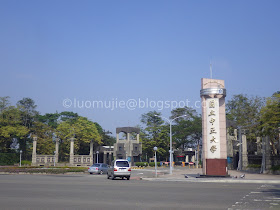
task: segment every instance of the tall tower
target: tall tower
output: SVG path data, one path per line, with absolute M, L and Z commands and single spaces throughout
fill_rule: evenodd
M 200 94 L 202 101 L 202 140 L 202 145 L 203 153 L 202 151 L 203 161 L 203 174 L 208 175 L 227 176 L 227 157 L 226 134 L 226 126 L 225 103 L 226 91 L 224 83 L 224 80 L 201 78 L 201 89 Z

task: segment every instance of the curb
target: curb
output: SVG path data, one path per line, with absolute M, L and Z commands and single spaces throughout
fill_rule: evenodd
M 149 181 L 155 181 L 172 182 L 193 182 L 200 183 L 198 182 L 205 183 L 244 183 L 261 184 L 259 183 L 266 184 L 280 184 L 280 180 L 258 180 L 234 179 L 196 179 L 181 179 L 155 178 L 142 178 L 142 180 Z
M 137 167 L 134 166 L 130 168 L 134 170 L 141 169 L 145 169 L 145 167 Z

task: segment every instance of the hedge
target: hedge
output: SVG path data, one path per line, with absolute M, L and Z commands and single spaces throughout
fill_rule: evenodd
M 72 172 L 78 172 L 82 173 L 87 172 L 87 168 L 83 167 L 77 168 L 79 167 L 73 168 L 75 167 L 65 168 L 43 168 L 25 167 L 2 167 L 0 170 L 1 172 L 14 173 L 38 173 L 55 174 L 62 174 Z
M 150 165 L 148 166 L 155 167 L 155 162 L 152 162 L 148 164 Z M 159 167 L 160 166 L 160 162 L 157 162 L 157 166 Z
M 135 166 L 141 167 L 145 167 L 149 165 L 147 162 L 135 162 Z
M 26 165 L 31 166 L 31 163 L 33 162 L 26 160 L 22 160 L 21 163 L 22 165 Z

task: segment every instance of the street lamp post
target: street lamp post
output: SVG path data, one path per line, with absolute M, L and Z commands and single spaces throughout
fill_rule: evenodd
M 22 154 L 22 150 L 20 150 L 20 166 L 21 168 L 21 164 Z
M 155 152 L 155 175 L 157 179 L 157 161 L 156 152 L 158 148 L 156 146 L 153 148 Z
M 99 151 L 96 151 L 97 159 L 97 163 L 98 163 Z
M 186 117 L 188 115 L 185 115 L 179 116 L 171 120 L 168 119 L 168 118 L 157 115 L 155 115 L 155 116 L 164 118 L 170 125 L 170 151 L 169 149 L 170 157 L 169 159 L 170 163 L 170 174 L 172 174 L 172 168 L 173 160 L 172 156 L 173 158 L 172 152 L 173 154 L 172 145 L 172 122 L 177 119 L 182 117 Z
M 198 168 L 198 155 L 199 155 L 197 150 L 195 150 L 195 158 L 196 162 L 195 165 L 196 163 L 196 168 Z

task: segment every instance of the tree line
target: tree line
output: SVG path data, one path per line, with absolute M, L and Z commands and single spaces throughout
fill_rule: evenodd
M 226 102 L 226 112 L 227 128 L 229 128 L 229 132 L 233 132 L 234 129 L 240 129 L 242 134 L 246 134 L 248 143 L 256 142 L 256 137 L 261 137 L 268 136 L 271 142 L 273 155 L 280 154 L 280 141 L 280 91 L 274 93 L 271 97 L 265 98 L 257 96 L 249 96 L 245 94 L 240 94 L 234 95 L 231 99 Z M 178 151 L 184 151 L 187 147 L 194 148 L 199 152 L 202 141 L 202 123 L 201 115 L 197 113 L 197 111 L 189 107 L 182 108 L 178 108 L 171 111 L 170 120 L 174 119 L 179 116 L 186 115 L 186 117 L 177 118 L 172 125 L 173 148 Z M 168 160 L 169 152 L 169 135 L 170 131 L 169 125 L 159 112 L 151 111 L 141 116 L 141 120 L 143 127 L 141 127 L 141 135 L 140 135 L 143 145 L 143 156 L 144 160 L 147 153 L 147 157 L 152 157 L 154 152 L 152 147 L 157 146 L 158 148 L 158 152 L 160 160 Z
M 59 138 L 60 144 L 59 153 L 60 161 L 67 161 L 70 150 L 70 138 L 72 137 L 76 138 L 74 146 L 74 150 L 76 154 L 89 154 L 89 144 L 92 139 L 95 146 L 100 145 L 113 145 L 115 141 L 114 137 L 110 136 L 111 133 L 102 128 L 97 122 L 93 122 L 85 117 L 80 116 L 76 113 L 71 112 L 49 113 L 42 115 L 36 110 L 37 106 L 31 98 L 24 98 L 18 101 L 15 106 L 11 105 L 8 95 L 5 97 L 0 97 L 0 153 L 13 153 L 22 150 L 24 159 L 31 159 L 33 137 L 37 136 L 37 153 L 39 154 L 52 155 L 55 150 L 55 143 L 54 145 L 55 138 Z
M 158 148 L 157 152 L 159 160 L 168 161 L 169 157 L 170 143 L 170 122 L 162 117 L 160 112 L 151 111 L 141 116 L 141 123 L 145 126 L 140 128 L 140 138 L 142 141 L 143 157 L 146 161 L 146 157 L 152 157 L 154 153 L 153 149 L 155 146 Z M 172 146 L 176 151 L 181 152 L 188 148 L 196 148 L 199 150 L 201 144 L 202 136 L 202 123 L 201 116 L 196 110 L 189 107 L 185 107 L 181 108 L 178 108 L 171 111 L 171 115 L 169 119 L 171 120 L 175 119 L 172 123 Z
M 74 146 L 75 154 L 89 154 L 89 142 L 93 140 L 95 146 L 102 145 L 113 145 L 115 142 L 115 137 L 110 136 L 111 132 L 103 129 L 99 124 L 77 114 L 72 112 L 50 113 L 42 115 L 37 111 L 35 102 L 29 98 L 24 98 L 17 102 L 15 106 L 10 105 L 9 97 L 5 97 L 0 97 L 0 153 L 5 153 L 23 151 L 24 158 L 30 159 L 32 151 L 32 138 L 35 134 L 37 138 L 37 154 L 53 154 L 55 147 L 54 141 L 56 137 L 60 139 L 60 161 L 67 161 L 70 150 L 70 138 L 75 136 L 76 140 Z M 242 128 L 242 132 L 246 132 L 248 141 L 253 140 L 258 136 L 269 136 L 273 146 L 280 148 L 279 141 L 280 117 L 280 90 L 267 99 L 257 96 L 250 96 L 243 94 L 234 95 L 226 104 L 226 116 L 228 124 L 228 128 Z M 159 148 L 157 152 L 160 160 L 168 160 L 169 152 L 170 127 L 168 121 L 158 111 L 151 111 L 141 115 L 140 119 L 141 125 L 137 125 L 140 129 L 140 140 L 142 143 L 142 160 L 153 156 L 153 149 L 156 145 Z M 183 151 L 187 148 L 193 148 L 200 149 L 202 138 L 202 124 L 201 116 L 196 110 L 189 107 L 173 109 L 168 120 L 176 119 L 172 123 L 172 128 L 173 148 L 178 151 Z M 183 115 L 186 117 L 178 117 Z
M 247 137 L 248 144 L 253 145 L 256 141 L 256 137 L 262 137 L 267 136 L 270 140 L 270 144 L 272 147 L 271 151 L 274 156 L 280 154 L 279 147 L 280 149 L 280 91 L 276 91 L 272 96 L 267 98 L 263 98 L 258 96 L 249 96 L 242 94 L 234 95 L 231 100 L 228 101 L 226 105 L 226 117 L 228 122 L 234 122 L 231 125 L 232 128 L 240 128 L 241 134 L 245 134 Z

